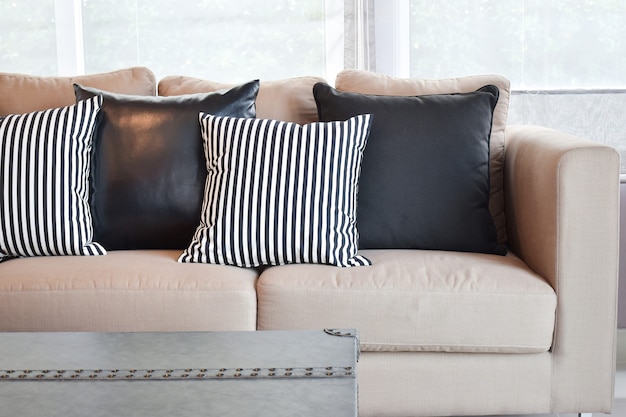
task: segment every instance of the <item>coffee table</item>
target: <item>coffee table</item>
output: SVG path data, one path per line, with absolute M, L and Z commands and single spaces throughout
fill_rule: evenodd
M 357 396 L 356 369 L 358 357 L 358 337 L 355 330 L 328 329 L 320 331 L 194 332 L 129 333 L 0 333 L 0 410 L 2 415 L 82 417 L 141 416 L 357 416 Z

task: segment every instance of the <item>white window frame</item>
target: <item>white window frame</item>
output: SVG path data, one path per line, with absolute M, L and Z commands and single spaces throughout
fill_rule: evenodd
M 325 76 L 328 82 L 334 82 L 336 76 L 344 67 L 344 52 L 345 48 L 344 25 L 344 20 L 345 10 L 343 1 L 331 0 L 325 0 L 324 12 L 325 14 Z
M 83 75 L 85 71 L 82 16 L 82 7 L 81 0 L 55 0 L 55 12 L 57 51 L 57 71 L 59 76 Z
M 375 68 L 376 72 L 382 73 L 397 77 L 408 78 L 410 75 L 410 4 L 409 0 L 400 0 L 374 1 L 375 37 L 375 47 L 376 55 Z

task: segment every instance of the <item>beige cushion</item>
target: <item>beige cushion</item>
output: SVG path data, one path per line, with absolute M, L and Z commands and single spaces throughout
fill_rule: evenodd
M 176 261 L 181 251 L 136 251 L 110 251 L 108 255 L 97 257 L 39 257 L 16 259 L 0 263 L 0 331 L 189 331 L 212 330 L 256 330 L 256 301 L 255 286 L 257 275 L 256 270 L 203 264 L 181 264 Z
M 371 72 L 356 70 L 344 70 L 337 75 L 335 86 L 338 90 L 367 94 L 408 96 L 417 95 L 471 92 L 490 84 L 497 86 L 500 91 L 499 99 L 494 112 L 492 129 L 490 141 L 490 183 L 491 191 L 489 207 L 495 223 L 500 243 L 505 243 L 507 238 L 506 234 L 504 213 L 503 180 L 505 133 L 510 94 L 510 82 L 506 78 L 496 75 L 480 75 L 436 80 L 420 79 L 404 79 Z
M 0 115 L 24 113 L 71 105 L 76 101 L 73 87 L 74 83 L 122 94 L 145 95 L 156 95 L 156 81 L 154 75 L 149 69 L 142 67 L 135 67 L 106 73 L 71 77 L 46 77 L 7 73 L 0 73 Z
M 373 266 L 342 269 L 323 265 L 291 265 L 269 268 L 261 274 L 257 287 L 259 308 L 258 325 L 260 330 L 279 329 L 312 329 L 328 327 L 358 328 L 361 334 L 361 346 L 364 351 L 432 351 L 520 353 L 547 351 L 551 347 L 557 298 L 551 286 L 512 254 L 505 256 L 452 252 L 409 250 L 362 250 L 361 254 L 373 262 Z
M 317 107 L 312 92 L 313 85 L 318 82 L 325 82 L 323 78 L 313 77 L 299 77 L 282 80 L 261 81 L 256 104 L 257 118 L 272 119 L 305 124 L 318 121 Z M 211 92 L 232 87 L 234 84 L 216 82 L 189 77 L 179 76 L 167 76 L 158 83 L 158 93 L 163 96 L 167 96 L 207 92 Z

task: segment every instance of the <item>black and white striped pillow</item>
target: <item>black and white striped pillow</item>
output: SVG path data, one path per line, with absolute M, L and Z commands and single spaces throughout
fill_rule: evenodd
M 357 254 L 356 204 L 362 154 L 368 138 L 371 115 L 360 115 L 343 122 L 314 123 L 303 125 L 272 120 L 218 117 L 201 113 L 200 118 L 208 172 L 200 224 L 189 246 L 179 258 L 179 262 L 200 262 L 233 265 L 245 267 L 299 263 L 320 263 L 345 267 L 371 264 L 369 260 Z
M 0 118 L 0 194 L 2 198 L 0 205 L 0 258 L 30 256 L 57 255 L 100 255 L 106 253 L 102 246 L 92 241 L 93 234 L 90 209 L 88 204 L 90 163 L 93 134 L 97 116 L 102 102 L 101 96 L 97 96 L 71 106 L 18 115 L 10 115 Z

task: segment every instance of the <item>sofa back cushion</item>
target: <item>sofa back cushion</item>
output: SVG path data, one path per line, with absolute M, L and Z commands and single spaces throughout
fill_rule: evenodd
M 505 131 L 510 95 L 510 83 L 508 79 L 497 75 L 480 75 L 436 80 L 422 79 L 404 79 L 366 71 L 354 70 L 344 70 L 337 75 L 335 86 L 340 91 L 379 95 L 406 96 L 459 93 L 468 93 L 486 85 L 495 85 L 499 91 L 499 97 L 493 115 L 489 149 L 490 155 L 490 195 L 489 208 L 495 223 L 499 243 L 504 244 L 507 239 L 505 226 L 503 182 Z
M 10 114 L 17 114 L 73 105 L 75 101 L 73 83 L 118 93 L 138 95 L 156 95 L 156 81 L 154 75 L 147 67 L 135 67 L 111 72 L 71 77 L 47 77 L 10 73 L 0 73 L 0 116 Z
M 182 249 L 189 244 L 200 218 L 206 172 L 198 117 L 200 112 L 241 117 L 255 117 L 254 103 L 258 88 L 258 81 L 252 81 L 226 91 L 171 97 L 148 97 L 114 94 L 91 88 L 76 86 L 76 98 L 81 99 L 98 94 L 104 97 L 94 148 L 91 203 L 96 238 L 106 249 Z
M 256 104 L 257 118 L 271 119 L 296 123 L 302 125 L 318 121 L 317 111 L 312 92 L 313 85 L 318 82 L 325 82 L 320 77 L 298 77 L 283 80 L 261 81 Z M 158 93 L 162 96 L 168 96 L 193 93 L 210 92 L 231 87 L 235 84 L 230 84 L 181 76 L 167 76 L 158 83 Z

